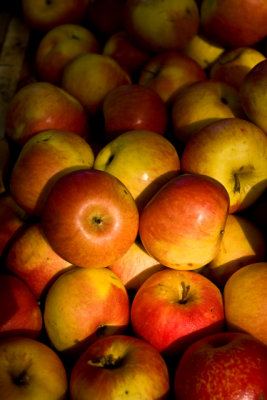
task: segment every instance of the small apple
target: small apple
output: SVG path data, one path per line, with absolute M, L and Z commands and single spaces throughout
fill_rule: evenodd
M 47 32 L 38 43 L 35 55 L 35 65 L 38 75 L 41 80 L 60 85 L 62 72 L 67 63 L 80 54 L 89 52 L 98 53 L 100 49 L 98 40 L 94 34 L 88 29 L 83 26 L 76 24 L 64 24 L 57 26 Z
M 263 193 L 267 186 L 267 137 L 263 130 L 253 123 L 244 119 L 236 118 L 229 118 L 221 119 L 212 123 L 198 131 L 186 142 L 181 158 L 181 168 L 184 173 L 204 174 L 214 178 L 223 184 L 227 190 L 230 198 L 230 212 L 232 213 L 243 210 L 253 204 L 256 200 Z
M 1 396 L 3 400 L 20 400 L 24 399 L 33 400 L 66 400 L 68 392 L 68 379 L 66 370 L 62 361 L 55 351 L 54 351 L 46 344 L 34 339 L 22 337 L 5 338 L 0 341 L 0 366 L 1 388 Z
M 143 209 L 140 215 L 139 234 L 146 251 L 162 265 L 175 269 L 192 270 L 200 268 L 212 260 L 216 255 L 220 246 L 228 213 L 229 201 L 228 193 L 222 184 L 216 180 L 207 176 L 194 174 L 183 174 L 168 181 L 151 199 Z
M 94 156 L 93 151 L 85 139 L 72 132 L 57 130 L 47 130 L 36 134 L 32 137 L 23 145 L 11 172 L 10 179 L 10 193 L 19 206 L 25 210 L 29 214 L 40 216 L 42 212 L 46 198 L 52 186 L 59 177 L 72 170 L 84 168 L 92 168 L 94 161 Z
M 125 254 L 136 238 L 138 230 L 139 216 L 136 204 L 131 194 L 120 180 L 107 172 L 90 169 L 83 169 L 73 171 L 62 176 L 54 183 L 48 195 L 41 218 L 42 228 L 51 246 L 60 256 L 74 265 L 85 267 L 92 267 L 99 268 L 108 266 Z
M 6 273 L 0 273 L 0 302 L 2 306 L 0 310 L 0 339 L 1 339 L 13 336 L 24 336 L 36 339 L 38 338 L 41 332 L 43 320 L 42 313 L 40 307 L 26 283 L 17 277 Z
M 267 307 L 266 301 L 267 283 L 267 262 L 259 262 L 246 265 L 234 272 L 226 282 L 223 293 L 225 309 L 225 317 L 228 330 L 247 332 L 259 340 L 267 346 L 267 315 L 266 311 Z
M 158 399 L 165 400 L 169 399 L 170 387 L 170 382 L 168 368 L 164 359 L 154 347 L 142 340 L 132 336 L 124 335 L 113 335 L 98 340 L 87 348 L 75 363 L 70 375 L 70 395 L 72 399 L 77 399 L 84 400 L 90 398 L 97 400 L 140 399 L 145 400 Z
M 103 114 L 105 126 L 105 138 L 109 141 L 123 133 L 132 130 L 149 130 L 164 135 L 167 129 L 168 120 L 167 109 L 165 104 L 159 95 L 151 88 L 137 84 L 130 84 L 126 85 L 122 85 L 110 91 L 104 99 L 103 108 Z
M 73 132 L 80 136 L 86 137 L 88 134 L 88 117 L 82 105 L 75 98 L 65 91 L 57 86 L 48 82 L 41 82 L 39 81 L 28 84 L 17 91 L 11 100 L 8 107 L 6 121 L 6 136 L 21 147 L 29 138 L 42 131 L 50 129 L 65 130 Z
M 139 212 L 156 191 L 171 178 L 179 174 L 180 168 L 180 163 L 179 156 L 175 147 L 167 138 L 154 132 L 145 130 L 131 130 L 120 135 L 104 146 L 95 158 L 94 169 L 105 171 L 117 177 L 129 190 L 136 202 Z
M 87 268 L 75 267 L 59 276 L 48 290 L 45 300 L 44 309 L 44 322 L 45 328 L 52 346 L 58 351 L 65 354 L 76 356 L 80 354 L 92 343 L 101 337 L 124 332 L 129 324 L 129 300 L 127 292 L 124 286 L 118 277 L 110 270 L 106 268 Z
M 76 57 L 66 65 L 63 71 L 61 84 L 62 88 L 76 98 L 84 107 L 89 114 L 90 115 L 94 115 L 99 111 L 100 111 L 105 97 L 110 90 L 121 85 L 131 83 L 131 76 L 112 58 L 103 54 L 89 53 L 81 54 Z
M 194 82 L 206 80 L 207 76 L 205 70 L 194 60 L 181 52 L 173 51 L 165 51 L 167 52 L 162 52 L 151 57 L 145 64 L 141 70 L 138 80 L 138 84 L 150 87 L 158 93 L 162 99 L 168 106 L 172 104 L 178 91 L 183 87 Z
M 204 400 L 225 399 L 229 400 L 244 399 L 264 399 L 267 395 L 267 385 L 266 381 L 267 371 L 267 347 L 255 339 L 250 335 L 244 333 L 226 332 L 220 332 L 205 337 L 197 341 L 187 348 L 179 361 L 175 372 L 174 381 L 175 400 Z
M 138 290 L 132 302 L 131 311 L 131 322 L 135 335 L 145 340 L 151 344 L 165 356 L 176 356 L 181 355 L 190 344 L 196 340 L 209 334 L 221 331 L 224 327 L 224 311 L 222 295 L 218 287 L 209 280 L 200 274 L 194 271 L 185 271 L 170 269 L 166 269 L 155 273 L 146 280 Z

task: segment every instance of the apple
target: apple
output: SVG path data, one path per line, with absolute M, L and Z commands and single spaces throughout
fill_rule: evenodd
M 246 209 L 256 201 L 267 187 L 267 136 L 258 126 L 251 122 L 240 118 L 226 118 L 214 122 L 203 128 L 197 132 L 187 141 L 181 157 L 181 168 L 184 173 L 191 173 L 207 175 L 216 179 L 224 185 L 228 192 L 230 199 L 230 212 L 232 213 Z
M 43 82 L 37 81 L 24 86 L 19 90 L 15 94 L 11 100 L 8 107 L 6 119 L 6 134 L 8 138 L 21 147 L 29 138 L 42 131 L 50 129 L 65 130 L 73 132 L 80 136 L 85 137 L 88 135 L 88 117 L 83 107 L 78 100 L 62 89 L 55 85 L 48 82 Z
M 263 53 L 255 48 L 251 47 L 237 47 L 224 52 L 211 66 L 209 73 L 210 78 L 222 81 L 232 85 L 235 89 L 239 90 L 242 82 L 244 78 L 251 69 L 260 62 L 266 59 Z
M 250 335 L 244 333 L 228 332 L 220 332 L 205 337 L 197 341 L 187 348 L 179 361 L 175 372 L 174 381 L 175 400 L 204 400 L 225 399 L 229 400 L 244 399 L 264 399 L 267 394 L 267 385 L 266 381 L 267 367 L 267 347 L 255 339 Z
M 264 88 L 267 82 L 267 58 L 254 66 L 247 74 L 244 78 L 241 84 L 239 92 L 241 103 L 246 114 L 249 120 L 254 123 L 258 126 L 267 134 L 267 127 L 265 106 L 264 106 L 266 99 L 266 92 Z
M 59 1 L 27 0 L 22 0 L 21 5 L 24 18 L 29 27 L 36 31 L 45 32 L 59 25 L 70 23 L 81 23 L 85 16 L 88 4 L 88 0 L 66 0 L 63 2 Z
M 98 53 L 100 50 L 99 42 L 95 35 L 88 29 L 83 26 L 76 24 L 64 24 L 57 26 L 47 32 L 38 43 L 34 58 L 35 66 L 38 75 L 41 80 L 60 85 L 62 72 L 66 64 L 78 55 L 80 54 L 89 52 Z
M 163 135 L 166 133 L 168 121 L 167 109 L 165 104 L 159 95 L 151 88 L 137 84 L 130 84 L 126 85 L 122 85 L 110 91 L 105 98 L 103 104 L 103 114 L 105 126 L 105 136 L 108 142 L 123 133 L 132 130 L 149 130 Z
M 241 215 L 233 214 L 229 214 L 226 223 L 223 238 L 218 252 L 214 259 L 203 268 L 202 273 L 222 289 L 226 282 L 233 273 L 241 267 L 251 263 L 261 262 L 264 261 L 267 253 L 267 246 L 263 232 L 251 221 L 247 218 Z
M 121 85 L 131 83 L 131 77 L 113 58 L 102 54 L 90 53 L 84 53 L 86 54 L 81 54 L 76 57 L 66 65 L 62 73 L 62 80 L 61 84 L 62 88 L 76 98 L 84 107 L 89 114 L 90 115 L 94 115 L 100 111 L 105 97 L 110 90 Z
M 136 204 L 131 194 L 121 181 L 107 172 L 90 169 L 82 169 L 73 171 L 62 176 L 55 182 L 49 193 L 42 213 L 41 224 L 45 234 L 51 246 L 57 254 L 74 265 L 85 267 L 92 267 L 99 268 L 108 266 L 123 256 L 135 240 L 138 232 L 139 216 Z
M 94 154 L 92 149 L 85 139 L 72 132 L 57 130 L 47 130 L 36 134 L 32 137 L 23 145 L 11 172 L 10 179 L 10 193 L 19 206 L 32 215 L 40 216 L 42 212 L 48 193 L 55 182 L 59 177 L 72 170 L 84 168 L 92 168 L 94 161 Z
M 58 352 L 76 357 L 82 353 L 88 346 L 99 338 L 118 333 L 124 333 L 129 323 L 129 300 L 127 292 L 124 286 L 118 277 L 110 270 L 106 268 L 89 268 L 75 267 L 63 273 L 50 287 L 45 298 L 44 309 L 44 324 L 50 343 Z
M 130 75 L 134 74 L 137 75 L 145 63 L 150 57 L 150 52 L 144 50 L 138 46 L 133 42 L 129 36 L 128 32 L 124 30 L 119 31 L 114 33 L 108 37 L 103 46 L 102 54 L 109 56 L 116 60 Z
M 205 277 L 194 271 L 185 271 L 170 269 L 166 269 L 155 273 L 146 280 L 138 290 L 132 302 L 131 311 L 131 324 L 135 335 L 145 340 L 154 346 L 162 355 L 174 357 L 181 355 L 189 345 L 198 339 L 212 333 L 221 331 L 224 327 L 224 308 L 222 295 L 218 287 Z
M 229 207 L 229 196 L 223 185 L 216 180 L 207 176 L 195 174 L 183 174 L 168 181 L 151 199 L 143 209 L 140 215 L 139 235 L 147 252 L 161 264 L 170 268 L 182 270 L 194 270 L 200 268 L 212 260 L 216 255 L 222 240 Z
M 193 0 L 181 0 L 178 2 L 174 0 L 151 1 L 145 2 L 142 0 L 126 0 L 124 8 L 124 27 L 137 45 L 149 51 L 156 52 L 160 52 L 172 50 L 178 51 L 182 49 L 191 38 L 198 31 L 200 18 L 197 3 Z
M 258 262 L 244 266 L 233 273 L 225 284 L 223 293 L 225 308 L 225 317 L 228 330 L 247 332 L 259 340 L 267 346 L 267 317 L 266 308 L 267 272 L 267 262 Z
M 237 47 L 253 45 L 265 38 L 267 34 L 266 20 L 267 16 L 267 4 L 265 0 L 258 0 L 254 1 L 248 0 L 219 0 L 215 1 L 207 0 L 202 0 L 200 7 L 200 28 L 209 39 L 225 47 Z
M 70 263 L 63 259 L 55 253 L 46 239 L 40 225 L 39 221 L 30 224 L 23 229 L 21 231 L 14 239 L 9 247 L 6 256 L 5 267 L 8 271 L 21 278 L 28 286 L 37 300 L 44 298 L 45 295 L 48 289 L 57 277 L 71 267 Z
M 12 337 L 0 340 L 0 369 L 1 391 L 2 399 L 9 400 L 19 400 L 26 399 L 31 400 L 35 399 L 50 400 L 67 399 L 68 387 L 68 379 L 66 369 L 62 361 L 55 351 L 46 344 L 34 339 L 23 337 Z
M 127 335 L 113 335 L 98 340 L 87 348 L 75 363 L 70 375 L 70 393 L 71 399 L 75 399 L 84 400 L 90 398 L 98 400 L 138 399 L 146 400 L 157 399 L 165 400 L 169 398 L 170 388 L 170 382 L 168 368 L 166 362 L 156 349 L 148 343 L 143 340 Z
M 151 57 L 145 64 L 141 70 L 138 80 L 138 84 L 150 87 L 158 93 L 164 102 L 169 106 L 172 104 L 178 91 L 183 87 L 194 82 L 206 80 L 207 76 L 205 70 L 194 60 L 182 52 L 172 51 L 165 51 Z
M 24 336 L 36 339 L 39 338 L 42 329 L 43 319 L 40 307 L 26 283 L 19 278 L 2 272 L 0 275 L 0 302 L 2 306 L 0 310 L 0 339 L 13 336 Z
M 140 211 L 157 190 L 172 177 L 178 175 L 180 171 L 180 161 L 178 153 L 173 144 L 165 137 L 155 132 L 144 130 L 131 130 L 120 135 L 105 145 L 95 158 L 94 167 L 97 170 L 105 171 L 113 175 L 117 178 L 127 187 L 134 199 Z
M 191 136 L 197 131 L 213 122 L 223 118 L 241 117 L 241 118 L 245 116 L 240 100 L 238 92 L 231 86 L 223 82 L 210 79 L 207 80 L 196 82 L 181 89 L 174 100 L 171 110 L 172 125 L 174 134 L 180 143 L 186 143 Z

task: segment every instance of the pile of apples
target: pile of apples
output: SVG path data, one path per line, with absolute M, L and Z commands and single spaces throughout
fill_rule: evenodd
M 267 0 L 78 0 L 58 1 L 22 0 L 18 11 L 31 31 L 30 41 L 17 89 L 8 106 L 5 135 L 0 141 L 0 248 L 1 264 L 0 287 L 0 400 L 120 400 L 162 400 L 267 399 L 267 244 L 266 240 L 267 136 Z

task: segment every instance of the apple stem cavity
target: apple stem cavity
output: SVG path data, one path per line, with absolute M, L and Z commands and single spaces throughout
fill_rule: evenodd
M 115 358 L 113 354 L 109 354 L 107 355 L 102 356 L 98 359 L 94 360 L 88 360 L 88 364 L 94 366 L 102 368 L 110 369 L 114 369 L 119 367 L 122 363 L 122 359 L 120 357 L 116 358 Z
M 29 382 L 29 376 L 26 371 L 22 371 L 21 373 L 17 375 L 12 377 L 13 382 L 18 386 L 24 386 L 28 384 Z
M 179 301 L 180 304 L 186 304 L 188 300 L 188 294 L 190 290 L 190 285 L 185 285 L 185 282 L 183 281 L 181 282 L 182 290 L 182 296 L 180 300 Z

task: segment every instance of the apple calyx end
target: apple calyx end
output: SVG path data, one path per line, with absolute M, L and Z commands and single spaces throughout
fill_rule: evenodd
M 30 381 L 29 376 L 26 371 L 23 371 L 17 375 L 13 375 L 12 377 L 12 381 L 13 381 L 15 385 L 20 386 L 24 386 L 28 385 Z
M 121 364 L 122 360 L 120 357 L 116 358 L 115 358 L 113 354 L 106 354 L 108 355 L 104 355 L 99 358 L 95 360 L 88 360 L 87 363 L 92 366 L 108 369 L 113 369 L 118 368 Z
M 190 289 L 190 285 L 186 285 L 184 281 L 181 282 L 182 292 L 182 296 L 180 300 L 178 301 L 180 305 L 181 304 L 186 304 L 188 300 L 188 296 Z

